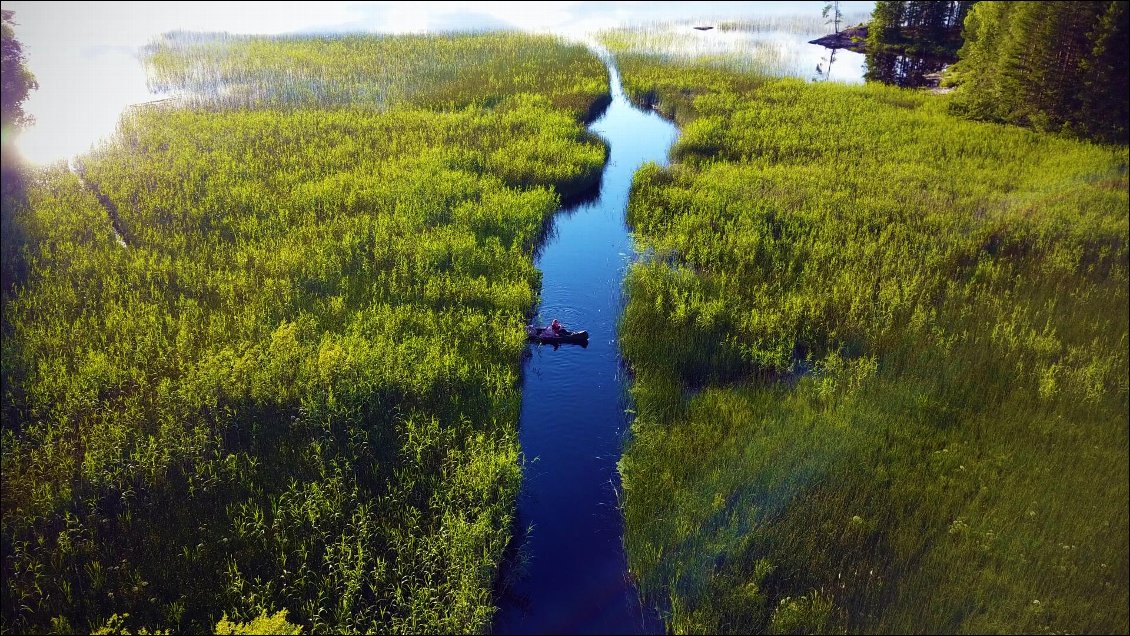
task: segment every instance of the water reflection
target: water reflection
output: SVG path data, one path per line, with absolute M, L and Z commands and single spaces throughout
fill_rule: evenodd
M 849 51 L 833 51 L 811 43 L 814 37 L 824 34 L 826 28 L 817 11 L 807 15 L 762 15 L 743 18 L 718 20 L 686 19 L 662 22 L 641 23 L 600 31 L 599 38 L 620 53 L 638 53 L 656 57 L 672 63 L 691 63 L 777 77 L 798 77 L 821 81 L 831 79 L 830 65 L 837 60 L 835 82 L 863 83 L 863 55 Z M 860 22 L 866 20 L 866 14 L 856 13 L 850 17 Z M 818 67 L 816 76 L 811 75 L 813 67 Z
M 905 53 L 878 51 L 869 51 L 866 55 L 866 71 L 864 76 L 867 81 L 875 81 L 907 88 L 937 87 L 940 77 L 940 72 L 956 60 L 949 57 L 909 55 Z
M 816 72 L 811 81 L 827 81 L 831 80 L 831 73 L 833 65 L 836 60 L 836 56 L 838 49 L 834 48 L 829 48 L 827 53 L 816 66 Z

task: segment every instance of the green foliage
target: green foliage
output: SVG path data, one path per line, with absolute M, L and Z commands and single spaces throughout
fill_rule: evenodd
M 634 57 L 650 60 L 660 59 L 682 66 L 692 65 L 708 75 L 715 70 L 733 70 L 769 76 L 797 76 L 808 72 L 810 61 L 802 47 L 782 46 L 780 41 L 774 37 L 759 37 L 753 34 L 768 32 L 780 32 L 804 34 L 810 37 L 821 30 L 819 21 L 796 16 L 764 16 L 753 19 L 719 23 L 718 32 L 739 32 L 740 39 L 734 40 L 712 36 L 704 36 L 693 30 L 689 35 L 687 25 L 664 23 L 604 30 L 596 34 L 600 43 L 616 54 L 618 65 L 630 64 Z M 734 75 L 718 73 L 717 78 L 728 78 Z
M 971 11 L 965 23 L 965 40 L 958 63 L 947 73 L 948 82 L 959 87 L 953 105 L 955 112 L 972 118 L 1013 123 L 1050 131 L 1061 131 L 1097 140 L 1126 144 L 1128 137 L 1127 120 L 1130 115 L 1130 70 L 1126 55 L 1130 26 L 1130 3 L 1123 1 L 1098 2 L 980 2 Z
M 233 623 L 224 616 L 216 626 L 214 633 L 220 636 L 227 636 L 269 634 L 295 636 L 302 634 L 302 627 L 286 622 L 287 610 L 281 610 L 270 617 L 265 611 L 258 617 L 247 623 Z
M 797 598 L 787 597 L 781 599 L 769 625 L 768 634 L 825 634 L 834 633 L 832 618 L 833 606 L 831 601 L 826 597 L 818 592 L 814 592 Z
M 387 112 L 344 105 L 210 111 L 149 108 L 125 116 L 115 139 L 83 159 L 86 177 L 115 203 L 130 246 L 119 245 L 99 199 L 62 165 L 46 168 L 30 183 L 25 255 L 30 273 L 7 306 L 3 358 L 3 630 L 95 629 L 127 613 L 139 625 L 202 632 L 244 625 L 255 631 L 286 615 L 309 632 L 482 632 L 493 617 L 492 583 L 510 534 L 521 471 L 517 439 L 519 362 L 526 348 L 523 326 L 539 289 L 532 255 L 562 195 L 596 180 L 606 154 L 575 118 L 584 108 L 561 110 L 561 94 L 548 88 L 541 93 L 504 95 L 493 104 L 428 110 L 407 103 Z M 539 64 L 573 77 L 560 91 L 602 80 L 574 63 L 573 49 L 536 39 Z M 416 58 L 426 58 L 429 40 L 406 37 Z
M 29 124 L 31 119 L 23 110 L 23 104 L 30 92 L 38 87 L 34 75 L 27 69 L 21 43 L 15 38 L 14 12 L 4 9 L 0 15 L 0 111 L 0 296 L 5 307 L 8 295 L 14 282 L 23 276 L 25 268 L 19 258 L 19 249 L 25 239 L 16 220 L 26 206 L 22 160 L 16 152 L 12 142 L 19 130 Z M 9 331 L 5 322 L 1 328 L 5 334 Z
M 287 610 L 283 609 L 273 615 L 264 612 L 254 619 L 245 623 L 232 623 L 225 614 L 216 625 L 214 633 L 221 636 L 268 634 L 294 636 L 302 635 L 302 627 L 286 622 Z M 129 614 L 112 614 L 103 626 L 91 632 L 94 636 L 103 635 L 138 636 L 168 634 L 172 631 L 151 631 L 143 626 L 131 632 L 128 626 Z M 52 632 L 63 633 L 74 631 L 64 619 L 53 625 Z
M 661 65 L 653 55 L 640 52 L 628 41 L 607 36 L 602 40 L 616 55 L 616 64 L 620 70 L 623 87 L 630 99 L 643 108 L 653 108 L 668 118 L 682 125 L 697 117 L 696 105 L 698 96 L 705 94 L 711 99 L 746 92 L 764 83 L 768 77 L 750 73 L 735 73 L 734 69 L 712 63 L 711 59 L 694 58 L 684 61 L 664 57 Z
M 685 124 L 670 167 L 646 166 L 636 174 L 628 214 L 638 244 L 649 256 L 629 268 L 620 343 L 635 372 L 633 437 L 620 462 L 629 566 L 649 598 L 665 604 L 675 633 L 824 632 L 1125 632 L 1128 627 L 1128 465 L 1130 230 L 1125 147 L 1098 146 L 1013 127 L 962 120 L 947 114 L 947 97 L 876 85 L 858 87 L 765 79 L 654 62 L 635 56 L 621 62 L 626 87 L 636 100 L 652 99 Z
M 111 615 L 102 626 L 90 632 L 93 636 L 145 636 L 152 635 L 156 636 L 172 634 L 170 630 L 160 631 L 162 630 L 152 631 L 144 627 L 131 631 L 127 624 L 129 613 Z M 52 633 L 67 633 L 75 631 L 64 617 L 52 622 Z
M 31 91 L 39 87 L 34 76 L 28 69 L 21 44 L 15 37 L 14 11 L 2 10 L 0 28 L 0 82 L 1 94 L 0 105 L 0 122 L 3 136 L 2 145 L 6 147 L 15 129 L 21 128 L 30 123 L 30 119 L 21 107 Z M 5 163 L 9 159 L 5 153 Z
M 967 15 L 976 2 L 967 0 L 879 0 L 875 4 L 868 26 L 867 43 L 869 51 L 888 49 L 912 50 L 922 54 L 944 55 L 953 53 L 960 47 L 962 26 Z

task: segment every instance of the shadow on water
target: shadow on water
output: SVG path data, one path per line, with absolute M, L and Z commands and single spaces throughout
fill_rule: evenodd
M 546 219 L 537 238 L 537 243 L 534 248 L 534 260 L 540 259 L 542 254 L 554 241 L 557 235 L 557 225 L 565 218 L 599 201 L 603 183 L 603 170 L 591 186 L 581 191 L 563 196 L 561 207 Z
M 495 633 L 586 633 L 619 634 L 661 633 L 664 628 L 656 612 L 642 607 L 624 553 L 617 464 L 628 429 L 626 378 L 621 364 L 616 327 L 623 308 L 622 281 L 634 251 L 624 217 L 633 174 L 643 162 L 667 163 L 668 152 L 677 137 L 677 128 L 656 114 L 633 107 L 623 94 L 616 69 L 609 65 L 612 101 L 589 128 L 608 144 L 609 156 L 594 197 L 569 201 L 546 227 L 546 239 L 537 252 L 537 264 L 543 275 L 539 322 L 557 318 L 571 328 L 590 331 L 588 347 L 532 344 L 523 366 L 523 387 L 519 437 L 526 462 L 513 543 L 496 585 L 500 607 L 494 626 Z
M 941 71 L 956 60 L 954 56 L 916 55 L 904 52 L 878 51 L 868 51 L 866 55 L 866 71 L 864 76 L 867 81 L 875 81 L 907 88 L 938 87 Z
M 867 82 L 878 82 L 908 88 L 931 88 L 938 87 L 942 71 L 957 60 L 954 55 L 919 54 L 901 50 L 869 50 L 861 54 L 842 47 L 821 47 L 823 51 L 815 68 L 815 72 L 809 77 L 810 81 L 844 81 L 844 74 L 849 79 L 859 73 L 858 66 L 862 64 L 862 79 Z M 846 69 L 844 61 L 837 65 L 837 58 L 849 58 Z M 834 79 L 832 72 L 834 66 L 840 70 Z
M 828 48 L 826 55 L 821 57 L 820 62 L 816 65 L 815 74 L 810 81 L 831 81 L 832 77 L 832 69 L 835 63 L 838 49 L 834 48 Z

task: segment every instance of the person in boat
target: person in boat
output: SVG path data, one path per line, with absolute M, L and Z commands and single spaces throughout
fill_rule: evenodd
M 566 336 L 572 333 L 568 330 L 555 318 L 546 330 L 546 335 L 557 337 Z

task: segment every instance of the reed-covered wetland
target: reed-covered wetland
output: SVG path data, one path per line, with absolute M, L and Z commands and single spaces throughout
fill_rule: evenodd
M 99 201 L 62 165 L 31 175 L 23 215 L 25 277 L 5 302 L 3 471 L 4 629 L 16 632 L 92 630 L 119 614 L 118 627 L 210 631 L 223 616 L 240 623 L 287 609 L 286 620 L 311 631 L 482 632 L 491 624 L 493 579 L 507 543 L 521 473 L 517 437 L 519 363 L 526 344 L 523 326 L 540 287 L 531 255 L 562 196 L 598 178 L 606 150 L 580 123 L 591 104 L 607 98 L 607 71 L 585 48 L 548 37 L 501 34 L 449 38 L 405 37 L 351 41 L 250 39 L 234 43 L 233 56 L 252 46 L 265 73 L 286 72 L 301 59 L 306 79 L 344 63 L 367 68 L 373 81 L 411 86 L 411 96 L 374 106 L 312 92 L 285 103 L 194 102 L 194 107 L 142 107 L 125 117 L 113 142 L 82 158 L 85 177 L 117 204 L 129 247 L 118 245 Z M 445 78 L 404 76 L 398 60 L 434 56 L 479 81 L 459 88 L 460 104 L 439 96 L 453 89 Z M 222 68 L 228 58 L 211 43 L 207 57 L 188 45 L 157 59 L 167 67 Z M 513 61 L 529 66 L 529 74 L 515 77 Z
M 1083 127 L 1069 117 L 1103 110 L 1090 96 L 1048 118 L 1036 105 L 985 114 L 994 96 L 808 81 L 809 54 L 778 48 L 766 34 L 816 34 L 824 23 L 809 16 L 726 19 L 682 37 L 702 20 L 599 31 L 590 45 L 522 32 L 267 37 L 174 31 L 153 40 L 143 53 L 151 88 L 178 97 L 128 109 L 113 137 L 70 163 L 18 167 L 4 147 L 1 630 L 13 633 L 488 633 L 551 625 L 612 625 L 677 633 L 1124 633 L 1130 630 L 1130 156 L 1123 126 Z M 562 591 L 552 612 L 520 603 L 553 603 L 553 574 L 533 566 L 518 499 L 521 486 L 554 481 L 554 456 L 539 464 L 523 446 L 528 438 L 620 476 L 566 479 L 521 495 L 543 506 L 611 493 L 613 500 L 577 504 L 618 518 L 567 526 L 623 535 L 623 547 L 557 585 L 604 581 L 604 589 Z M 957 79 L 1000 92 L 1024 78 L 1003 61 L 989 75 L 976 68 L 1003 41 L 1022 52 L 1025 29 L 989 18 L 1028 11 L 987 2 L 977 15 L 979 55 L 966 58 Z M 546 269 L 548 308 L 593 331 L 593 349 L 531 349 L 524 331 L 543 301 L 539 261 L 557 241 L 573 240 Z M 1082 93 L 1117 71 L 1127 3 L 1087 3 L 1100 43 L 1088 77 L 1053 94 Z M 630 428 L 618 463 L 605 447 L 588 458 L 577 430 L 618 437 L 622 420 L 599 422 L 627 385 Z M 634 250 L 617 224 L 633 161 L 671 143 L 670 125 L 627 107 L 612 79 L 639 108 L 654 110 L 680 127 L 667 164 L 646 163 L 633 175 L 625 216 Z M 565 258 L 582 258 L 590 282 L 625 267 L 623 288 L 562 292 Z M 575 382 L 524 383 L 524 373 L 593 375 Z M 644 141 L 606 130 L 651 118 Z M 526 413 L 562 413 L 531 437 Z M 909 4 L 880 3 L 896 32 Z M 585 320 L 583 297 L 615 315 Z M 10 14 L 4 10 L 5 82 L 9 81 Z
M 678 633 L 963 632 L 1125 632 L 1128 602 L 1128 218 L 1126 145 L 1096 145 L 1014 127 L 958 119 L 947 113 L 947 96 L 871 84 L 854 86 L 782 80 L 628 53 L 616 57 L 627 93 L 683 125 L 670 168 L 645 167 L 636 174 L 628 216 L 638 247 L 650 256 L 629 269 L 620 343 L 635 374 L 633 436 L 620 463 L 629 567 L 640 576 L 644 596 L 668 608 L 668 627 Z

